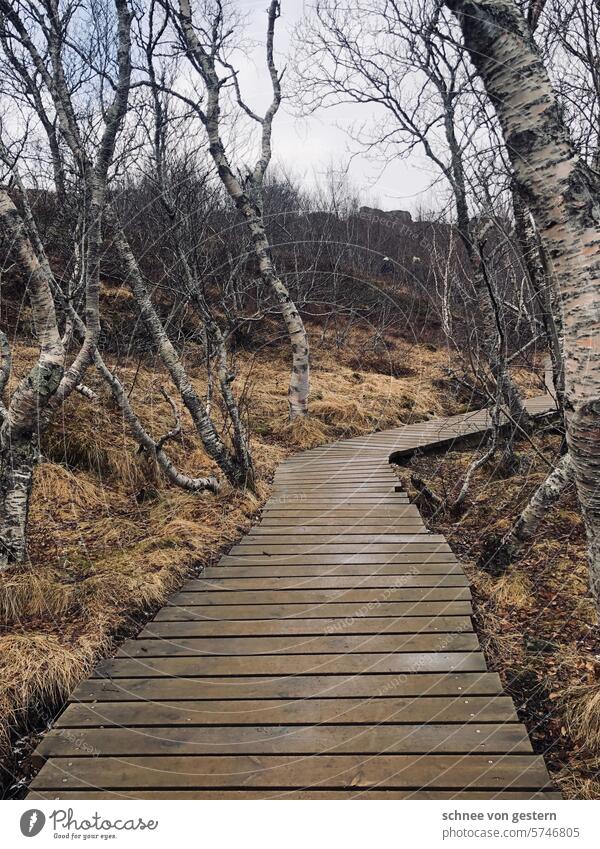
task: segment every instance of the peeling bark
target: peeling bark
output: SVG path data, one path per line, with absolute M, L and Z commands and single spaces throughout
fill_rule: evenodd
M 455 12 L 462 30 L 466 47 L 493 103 L 501 125 L 514 173 L 533 216 L 561 299 L 565 362 L 565 405 L 568 441 L 580 503 L 589 541 L 590 583 L 596 598 L 600 603 L 600 501 L 598 489 L 600 456 L 600 175 L 590 169 L 577 154 L 571 141 L 545 68 L 527 23 L 512 0 L 445 0 L 446 5 Z
M 515 224 L 515 234 L 520 248 L 528 278 L 538 305 L 550 357 L 553 390 L 559 411 L 564 414 L 564 360 L 562 346 L 562 335 L 560 331 L 560 307 L 556 290 L 552 276 L 548 271 L 541 243 L 528 209 L 524 203 L 517 186 L 513 186 L 511 194 Z
M 60 385 L 64 371 L 64 350 L 57 322 L 50 281 L 32 246 L 15 206 L 5 190 L 0 190 L 0 230 L 10 246 L 29 294 L 36 334 L 40 345 L 38 361 L 26 376 L 19 382 L 4 412 L 0 433 L 0 569 L 26 560 L 26 527 L 33 468 L 36 461 L 38 433 L 40 418 Z M 7 379 L 11 362 L 3 345 L 3 380 Z

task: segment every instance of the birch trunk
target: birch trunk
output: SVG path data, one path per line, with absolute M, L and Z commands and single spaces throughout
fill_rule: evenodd
M 573 468 L 570 456 L 567 452 L 560 460 L 542 484 L 535 492 L 510 531 L 502 540 L 498 554 L 501 560 L 506 563 L 516 558 L 524 546 L 532 540 L 541 522 L 553 505 L 557 503 L 569 482 L 572 480 Z
M 130 246 L 111 209 L 106 214 L 113 227 L 113 243 L 118 254 L 139 307 L 144 324 L 157 348 L 162 361 L 178 390 L 185 405 L 188 410 L 207 453 L 217 464 L 231 483 L 236 486 L 245 486 L 247 482 L 246 470 L 239 467 L 221 439 L 211 419 L 206 413 L 200 398 L 191 383 L 184 367 L 155 309 Z
M 60 384 L 64 371 L 64 350 L 57 322 L 50 281 L 28 238 L 17 210 L 6 191 L 0 189 L 0 231 L 10 246 L 24 283 L 28 288 L 36 334 L 40 344 L 40 353 L 35 365 L 14 390 L 9 405 L 2 410 L 2 423 L 0 427 L 0 570 L 25 560 L 27 555 L 26 528 L 33 470 L 37 456 L 37 444 L 40 419 Z M 7 382 L 9 365 L 7 345 L 3 345 L 2 380 Z
M 217 74 L 215 62 L 220 47 L 218 29 L 222 21 L 222 11 L 219 6 L 212 23 L 212 42 L 208 50 L 202 44 L 193 24 L 190 0 L 179 0 L 178 18 L 186 51 L 195 68 L 200 74 L 206 87 L 206 105 L 204 110 L 197 109 L 207 133 L 210 153 L 223 186 L 248 225 L 262 281 L 269 287 L 277 301 L 289 336 L 292 354 L 292 369 L 288 392 L 290 419 L 307 415 L 310 384 L 309 348 L 308 336 L 301 317 L 286 287 L 275 269 L 258 199 L 262 191 L 264 176 L 271 159 L 271 140 L 272 122 L 281 102 L 280 77 L 275 67 L 273 55 L 274 27 L 280 12 L 280 2 L 271 0 L 268 11 L 267 50 L 267 64 L 273 90 L 273 99 L 264 116 L 258 116 L 242 102 L 235 72 L 233 78 L 239 104 L 249 117 L 261 126 L 261 155 L 247 179 L 248 190 L 239 180 L 230 164 L 221 135 L 220 93 L 223 82 Z
M 540 311 L 550 358 L 552 377 L 552 387 L 548 387 L 549 392 L 553 391 L 560 413 L 564 413 L 564 363 L 560 327 L 560 309 L 552 275 L 548 273 L 542 247 L 528 210 L 521 197 L 517 187 L 513 187 L 511 194 L 515 224 L 515 234 L 520 248 L 528 278 Z
M 446 5 L 455 12 L 462 30 L 466 46 L 497 112 L 515 175 L 536 223 L 561 300 L 565 363 L 565 406 L 568 441 L 580 503 L 589 541 L 590 583 L 596 599 L 600 600 L 600 364 L 600 176 L 589 168 L 576 153 L 564 123 L 547 73 L 529 28 L 513 0 L 445 0 Z

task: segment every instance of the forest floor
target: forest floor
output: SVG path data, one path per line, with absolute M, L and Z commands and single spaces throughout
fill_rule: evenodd
M 271 475 L 279 461 L 290 453 L 322 443 L 467 409 L 452 390 L 444 372 L 449 353 L 430 344 L 412 344 L 399 337 L 387 338 L 382 350 L 374 351 L 367 336 L 353 330 L 338 347 L 315 326 L 312 334 L 312 388 L 310 420 L 290 426 L 287 420 L 288 355 L 282 343 L 236 356 L 237 386 L 252 435 L 252 446 L 258 474 L 258 494 L 240 493 L 225 485 L 219 495 L 186 493 L 166 484 L 152 463 L 140 454 L 98 376 L 90 372 L 86 382 L 99 395 L 96 402 L 74 394 L 43 440 L 30 509 L 30 563 L 24 568 L 0 576 L 0 758 L 8 795 L 17 795 L 24 782 L 21 763 L 70 690 L 121 640 L 135 632 L 189 576 L 213 562 L 248 530 L 269 493 Z M 150 432 L 156 437 L 173 427 L 172 412 L 158 390 L 169 383 L 158 364 L 148 358 L 120 357 L 117 371 Z M 181 440 L 169 443 L 169 451 L 182 470 L 197 476 L 215 471 L 194 433 L 191 421 L 184 414 Z M 36 348 L 24 339 L 13 343 L 13 384 L 35 360 Z M 187 349 L 186 367 L 199 392 L 204 392 L 204 365 L 199 350 Z
M 548 466 L 527 441 L 517 445 L 518 466 L 509 475 L 493 460 L 475 473 L 465 513 L 459 517 L 438 513 L 428 519 L 429 528 L 445 535 L 463 565 L 472 584 L 477 629 L 490 667 L 499 673 L 506 689 L 514 699 L 521 720 L 526 723 L 536 752 L 544 755 L 552 777 L 566 798 L 600 799 L 600 636 L 588 581 L 585 532 L 572 485 L 557 506 L 551 510 L 521 558 L 500 574 L 488 557 L 495 541 L 508 530 L 537 486 L 547 474 Z M 477 448 L 416 456 L 398 471 L 411 492 L 410 473 L 415 472 L 443 497 L 456 492 Z M 560 435 L 534 436 L 536 445 L 547 460 L 554 461 L 561 449 Z

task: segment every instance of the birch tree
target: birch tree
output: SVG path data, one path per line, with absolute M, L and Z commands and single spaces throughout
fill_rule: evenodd
M 445 5 L 453 11 L 462 31 L 465 46 L 496 110 L 514 171 L 537 225 L 561 301 L 565 359 L 565 406 L 568 444 L 578 493 L 589 542 L 590 584 L 595 597 L 600 599 L 600 493 L 598 487 L 600 456 L 600 177 L 578 154 L 563 120 L 556 96 L 527 22 L 512 0 L 445 0 Z
M 206 452 L 233 485 L 254 487 L 254 475 L 250 454 L 231 387 L 232 378 L 221 356 L 218 371 L 227 414 L 233 422 L 233 450 L 226 444 L 189 377 L 182 361 L 153 304 L 149 288 L 114 209 L 114 197 L 108 197 L 106 190 L 109 161 L 103 174 L 102 231 L 93 228 L 96 179 L 94 157 L 103 158 L 103 140 L 88 129 L 94 126 L 95 115 L 77 99 L 77 92 L 92 80 L 101 91 L 107 73 L 100 70 L 110 64 L 110 30 L 103 26 L 95 33 L 92 25 L 88 41 L 79 42 L 69 28 L 74 20 L 85 30 L 77 4 L 60 7 L 52 0 L 44 0 L 48 20 L 25 16 L 21 8 L 6 16 L 3 41 L 5 60 L 12 68 L 15 78 L 30 97 L 30 105 L 45 132 L 52 157 L 53 173 L 57 200 L 74 208 L 85 251 L 73 267 L 75 276 L 92 274 L 99 292 L 99 252 L 102 241 L 113 246 L 137 301 L 144 324 L 172 381 L 189 413 Z M 166 444 L 181 432 L 181 422 L 172 398 L 164 393 L 175 414 L 175 427 L 166 435 L 153 439 L 136 413 L 116 374 L 95 349 L 93 358 L 141 449 L 151 454 L 170 482 L 193 492 L 218 489 L 214 476 L 195 477 L 182 473 L 166 453 Z M 83 346 L 89 334 L 87 315 L 81 318 L 76 297 L 78 283 L 64 290 L 54 286 L 55 297 L 64 319 L 63 344 L 66 350 L 74 333 Z M 32 213 L 28 217 L 28 230 L 38 255 L 51 273 Z M 56 409 L 73 389 L 60 387 L 52 401 Z M 42 89 L 36 97 L 31 94 L 35 73 Z M 57 126 L 62 143 L 58 147 L 54 144 Z M 79 238 L 75 236 L 74 253 L 79 254 Z M 22 192 L 22 204 L 27 210 L 27 195 Z M 119 155 L 127 155 L 127 146 L 123 145 Z M 92 109 L 100 107 L 92 99 Z
M 238 72 L 227 58 L 227 48 L 235 29 L 229 27 L 221 0 L 211 0 L 202 6 L 200 15 L 194 16 L 189 0 L 180 0 L 171 4 L 177 32 L 186 57 L 203 84 L 205 95 L 204 102 L 194 101 L 192 105 L 204 128 L 215 169 L 228 195 L 248 227 L 262 280 L 272 293 L 278 305 L 288 332 L 292 354 L 292 370 L 288 392 L 290 419 L 307 415 L 310 385 L 308 336 L 297 308 L 276 269 L 263 218 L 261 197 L 266 173 L 272 157 L 272 125 L 281 103 L 281 73 L 276 66 L 274 54 L 275 27 L 280 14 L 280 0 L 271 0 L 267 13 L 266 62 L 272 90 L 272 99 L 264 114 L 258 114 L 243 99 Z M 225 141 L 223 123 L 223 91 L 233 87 L 235 101 L 245 117 L 258 128 L 260 152 L 256 160 L 243 175 L 236 173 Z
M 297 30 L 296 83 L 297 95 L 306 112 L 353 103 L 373 106 L 381 118 L 349 130 L 359 147 L 387 160 L 405 158 L 415 152 L 424 154 L 449 191 L 466 273 L 473 284 L 467 299 L 475 301 L 482 328 L 472 334 L 481 349 L 511 417 L 521 427 L 529 427 L 529 418 L 508 367 L 505 340 L 495 334 L 501 323 L 494 280 L 485 267 L 485 257 L 480 249 L 479 216 L 471 213 L 474 197 L 469 191 L 470 172 L 479 152 L 478 143 L 486 144 L 487 136 L 481 130 L 480 102 L 473 86 L 473 73 L 450 37 L 448 22 L 431 7 L 408 0 L 390 3 L 385 0 L 354 0 L 349 5 L 338 0 L 324 0 L 308 10 Z M 496 389 L 490 393 L 490 402 L 496 403 Z M 455 287 L 463 282 L 455 276 Z
M 113 158 L 117 138 L 127 107 L 130 85 L 131 10 L 126 0 L 114 0 L 116 45 L 114 59 L 116 75 L 111 81 L 112 97 L 103 110 L 97 148 L 93 157 L 86 153 L 72 113 L 58 113 L 62 132 L 76 149 L 86 187 L 85 324 L 79 346 L 71 363 L 67 363 L 65 344 L 58 325 L 55 297 L 58 288 L 47 259 L 31 241 L 26 224 L 6 190 L 0 191 L 0 229 L 7 248 L 17 265 L 24 290 L 29 297 L 40 354 L 33 368 L 21 379 L 8 402 L 1 407 L 0 450 L 0 569 L 22 562 L 27 558 L 26 532 L 29 501 L 40 433 L 46 428 L 55 410 L 79 385 L 96 352 L 100 328 L 99 294 L 100 290 L 99 262 L 102 239 L 102 221 L 106 198 L 108 171 Z M 63 52 L 67 21 L 76 11 L 73 6 L 67 12 L 67 18 L 62 17 L 56 0 L 44 2 L 42 16 L 37 4 L 1 1 L 0 6 L 0 25 L 2 43 L 9 46 L 14 56 L 24 53 L 30 57 L 38 74 L 57 104 L 62 104 L 66 81 Z M 3 334 L 1 374 L 5 383 L 11 367 L 7 340 Z M 39 35 L 45 43 L 48 52 L 42 56 L 36 45 Z

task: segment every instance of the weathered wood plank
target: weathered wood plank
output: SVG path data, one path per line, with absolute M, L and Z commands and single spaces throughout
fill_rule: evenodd
M 301 589 L 305 590 L 370 588 L 389 589 L 390 584 L 410 588 L 443 587 L 464 587 L 469 585 L 466 576 L 456 573 L 449 575 L 421 575 L 407 574 L 397 576 L 397 581 L 390 581 L 390 575 L 359 577 L 355 576 L 341 577 L 335 576 L 323 577 L 293 578 L 286 575 L 279 578 L 262 578 L 253 576 L 244 578 L 229 578 L 225 576 L 214 577 L 211 569 L 209 578 L 189 581 L 184 588 L 186 592 L 196 591 L 202 593 L 213 590 L 233 591 L 246 590 L 254 592 L 274 590 L 288 590 Z
M 383 592 L 377 589 L 362 588 L 359 586 L 353 589 L 315 590 L 292 589 L 256 592 L 239 590 L 235 591 L 206 590 L 201 593 L 183 591 L 171 597 L 171 604 L 191 606 L 196 604 L 204 606 L 217 605 L 276 605 L 287 604 L 324 605 L 330 603 L 373 602 L 377 604 L 382 602 L 463 601 L 467 601 L 471 598 L 469 587 L 411 587 L 395 586 L 386 588 Z
M 153 726 L 149 734 L 145 728 L 137 731 L 128 728 L 77 729 L 77 734 L 66 734 L 60 729 L 54 729 L 47 734 L 38 748 L 37 756 L 43 759 L 46 755 L 76 757 L 92 753 L 97 756 L 164 755 L 230 755 L 242 752 L 246 754 L 350 754 L 359 752 L 366 754 L 413 754 L 417 755 L 451 753 L 461 754 L 478 753 L 500 754 L 507 751 L 515 754 L 532 753 L 531 745 L 523 726 L 517 723 L 504 724 L 412 725 L 343 725 L 267 726 L 260 724 L 254 726 L 192 727 Z M 255 719 L 263 722 L 259 713 Z
M 473 615 L 470 601 L 413 601 L 411 602 L 390 602 L 371 603 L 367 602 L 315 604 L 234 605 L 180 605 L 170 602 L 157 614 L 156 621 L 231 620 L 254 620 L 300 618 L 334 618 L 349 619 L 375 617 L 390 617 L 395 618 L 405 615 L 429 617 L 433 615 Z
M 109 675 L 115 677 L 176 675 L 180 676 L 245 675 L 306 675 L 385 673 L 406 673 L 468 671 L 486 671 L 484 656 L 478 652 L 436 652 L 386 654 L 308 655 L 233 657 L 193 657 L 177 656 L 162 658 L 115 658 L 104 661 L 97 668 L 95 676 Z
M 75 791 L 59 789 L 45 791 L 32 789 L 28 795 L 29 799 L 70 800 L 92 801 L 102 799 L 121 800 L 125 799 L 144 800 L 183 800 L 192 801 L 215 800 L 301 800 L 306 799 L 327 801 L 332 800 L 431 800 L 499 800 L 533 800 L 554 801 L 562 798 L 560 793 L 549 791 L 516 791 L 500 789 L 492 791 L 466 790 L 459 789 L 443 791 L 422 789 L 394 790 L 366 789 L 336 790 L 254 790 L 250 789 L 234 790 L 150 790 L 137 788 L 133 790 L 90 790 L 82 788 Z
M 373 552 L 366 550 L 349 554 L 324 552 L 317 554 L 267 554 L 257 553 L 249 555 L 224 555 L 218 563 L 223 566 L 234 565 L 248 566 L 257 565 L 318 565 L 323 566 L 357 564 L 388 565 L 393 564 L 411 564 L 458 563 L 457 559 L 451 551 L 411 552 L 394 553 L 386 552 Z
M 394 577 L 409 576 L 436 576 L 463 575 L 463 570 L 458 562 L 443 563 L 421 563 L 361 564 L 307 565 L 300 563 L 283 565 L 276 562 L 272 565 L 266 566 L 254 565 L 238 566 L 230 565 L 210 567 L 204 574 L 216 578 L 311 578 L 315 579 L 365 577 L 381 580 L 385 575 L 394 583 Z
M 387 698 L 286 700 L 166 702 L 154 703 L 141 701 L 70 704 L 56 723 L 55 728 L 74 728 L 119 726 L 124 727 L 177 726 L 311 725 L 322 724 L 425 724 L 518 722 L 512 700 L 506 697 L 467 697 L 460 698 L 427 697 L 406 699 Z
M 129 701 L 133 699 L 146 699 L 152 701 L 247 699 L 303 699 L 326 698 L 421 697 L 426 693 L 428 697 L 449 696 L 454 698 L 466 696 L 496 696 L 503 693 L 499 677 L 496 673 L 460 672 L 456 673 L 424 673 L 401 676 L 393 674 L 343 675 L 319 675 L 296 677 L 257 677 L 253 676 L 217 678 L 196 676 L 188 678 L 167 677 L 143 678 L 91 678 L 81 682 L 72 695 L 69 701 Z
M 139 635 L 140 639 L 151 637 L 223 637 L 240 636 L 251 637 L 266 636 L 335 634 L 340 627 L 340 619 L 272 619 L 271 620 L 215 621 L 149 622 Z M 384 635 L 389 634 L 445 633 L 472 633 L 472 622 L 468 616 L 404 617 L 397 618 L 358 618 L 343 625 L 343 633 L 347 635 L 358 634 Z
M 477 651 L 480 645 L 474 633 L 445 633 L 441 634 L 369 635 L 347 635 L 268 637 L 200 637 L 144 638 L 140 636 L 123 644 L 117 652 L 117 657 L 150 657 L 219 656 L 290 655 L 360 653 L 460 651 Z
M 362 525 L 356 522 L 342 523 L 338 521 L 333 526 L 313 525 L 307 523 L 295 525 L 273 525 L 265 521 L 253 528 L 252 538 L 268 536 L 277 538 L 282 536 L 289 537 L 298 535 L 332 537 L 336 539 L 349 536 L 380 538 L 384 541 L 406 541 L 406 536 L 412 539 L 419 534 L 425 534 L 433 536 L 423 523 L 417 520 L 409 520 L 389 525 Z M 392 539 L 388 539 L 391 535 Z
M 32 789 L 93 787 L 122 788 L 241 788 L 368 788 L 459 788 L 496 789 L 500 787 L 539 790 L 548 787 L 548 776 L 542 759 L 536 756 L 520 755 L 489 756 L 473 755 L 457 758 L 450 755 L 405 756 L 401 755 L 376 755 L 367 757 L 358 755 L 321 755 L 299 761 L 293 756 L 240 756 L 166 756 L 158 759 L 135 756 L 124 760 L 117 758 L 52 758 L 32 782 Z

